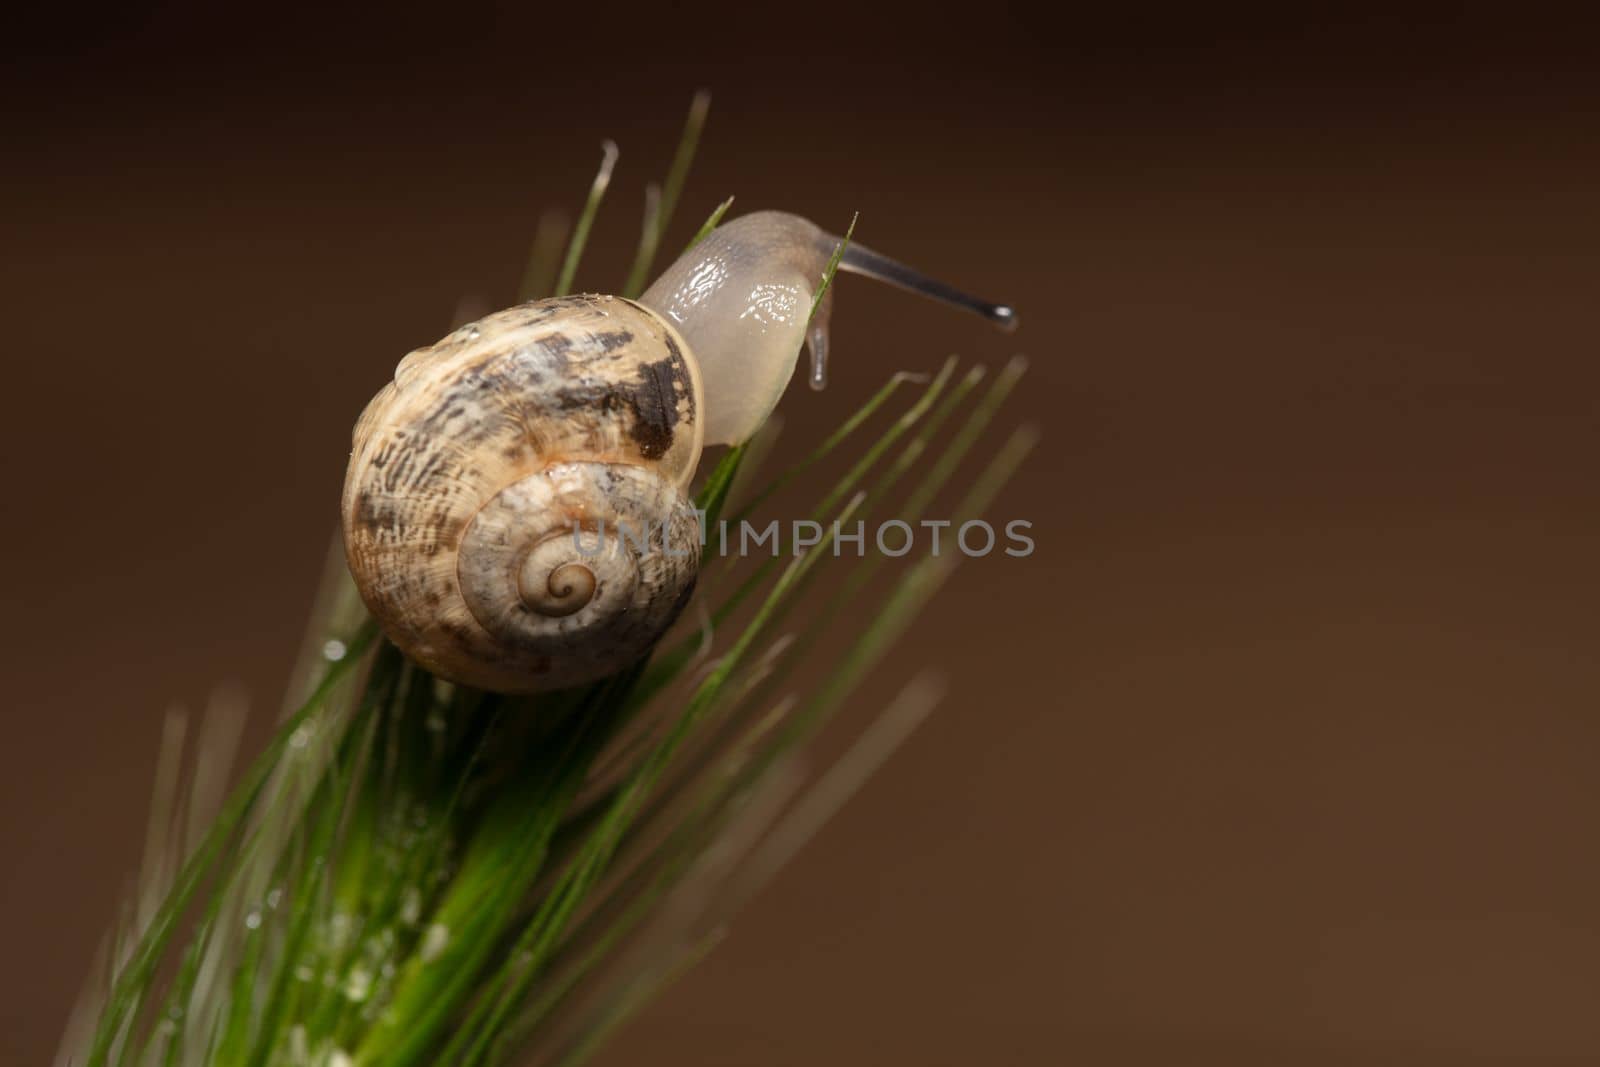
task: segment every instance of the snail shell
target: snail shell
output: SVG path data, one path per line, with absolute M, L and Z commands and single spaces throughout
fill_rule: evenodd
M 450 680 L 502 692 L 526 692 L 592 681 L 645 654 L 686 604 L 700 560 L 699 521 L 684 492 L 702 453 L 702 387 L 696 363 L 676 329 L 660 315 L 624 297 L 585 295 L 532 302 L 495 313 L 405 357 L 357 422 L 341 508 L 347 559 L 365 602 L 391 639 L 420 664 Z

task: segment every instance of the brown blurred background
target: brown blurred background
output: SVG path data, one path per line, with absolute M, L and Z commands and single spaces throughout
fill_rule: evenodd
M 1020 347 L 1034 366 L 1009 419 L 1042 423 L 1047 437 L 994 512 L 1035 522 L 1036 555 L 970 565 L 862 697 L 878 703 L 929 660 L 951 670 L 951 699 L 898 757 L 748 911 L 725 947 L 650 1009 L 601 1059 L 602 1064 L 1446 1064 L 1600 1062 L 1600 795 L 1596 307 L 1600 87 L 1582 26 L 1537 24 L 1513 10 L 1480 16 L 1052 16 L 988 5 L 961 14 L 866 15 L 833 5 L 711 12 L 397 10 L 372 15 L 135 6 L 35 17 L 6 41 L 5 253 L 6 715 L 0 762 L 0 1061 L 42 1063 L 137 858 L 162 711 L 234 678 L 256 695 L 258 744 L 280 697 L 331 527 L 353 416 L 406 350 L 441 335 L 460 296 L 509 303 L 540 207 L 577 206 L 606 135 L 622 143 L 622 163 L 580 284 L 613 286 L 630 256 L 643 180 L 663 171 L 691 90 L 715 90 L 711 122 L 671 248 L 725 195 L 839 224 L 860 210 L 860 240 L 1022 309 L 1015 339 L 853 278 L 840 283 L 832 389 L 785 401 L 794 440 L 837 422 L 894 369 L 932 367 L 949 350 L 994 363 Z

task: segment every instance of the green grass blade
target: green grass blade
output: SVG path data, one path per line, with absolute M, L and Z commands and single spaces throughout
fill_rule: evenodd
M 698 244 L 716 228 L 733 204 L 736 197 L 730 196 L 718 205 L 685 247 L 684 251 L 687 252 Z
M 295 731 L 322 706 L 325 698 L 347 674 L 376 636 L 376 626 L 366 625 L 348 644 L 348 654 L 332 665 L 308 701 L 283 726 L 253 764 L 182 871 L 127 964 L 116 979 L 86 1060 L 86 1067 L 103 1067 L 116 1037 L 144 997 L 157 963 L 172 937 L 178 918 L 186 911 L 228 838 L 232 835 L 278 764 Z
M 740 637 L 694 694 L 668 733 L 640 764 L 559 884 L 551 893 L 512 951 L 514 956 L 525 959 L 522 976 L 506 983 L 479 1039 L 462 1062 L 467 1066 L 482 1062 L 495 1035 L 515 1004 L 523 998 L 539 965 L 548 957 L 583 893 L 593 884 L 646 795 L 652 789 L 693 728 L 711 710 L 732 675 L 764 629 L 766 623 L 792 589 L 816 563 L 831 544 L 830 536 L 791 563 Z M 839 520 L 844 522 L 860 499 L 845 508 Z
M 530 1010 L 531 1018 L 520 1019 L 509 1033 L 525 1032 L 564 998 L 578 980 L 596 966 L 618 942 L 643 916 L 704 844 L 716 824 L 716 812 L 724 809 L 741 785 L 723 788 L 687 820 L 687 825 L 700 827 L 689 839 L 674 838 L 675 844 L 661 846 L 668 851 L 654 883 L 625 885 L 617 890 L 618 898 L 624 902 L 616 919 L 609 925 L 587 935 L 590 947 L 558 983 L 548 988 Z M 923 451 L 919 447 L 981 379 L 981 373 L 972 373 L 920 429 L 919 440 L 906 448 L 906 456 L 913 457 Z M 870 635 L 869 657 L 857 666 L 858 672 L 864 672 L 899 631 L 891 628 Z M 987 396 L 971 420 L 980 426 L 1009 389 L 1010 382 L 1004 382 Z M 768 753 L 763 762 L 763 771 L 782 752 L 790 749 L 811 731 L 805 731 L 785 737 Z M 1003 455 L 999 467 L 986 474 L 984 480 L 1003 482 L 1014 464 L 1010 455 Z M 844 799 L 832 782 L 823 816 Z M 948 478 L 950 464 L 942 461 L 930 477 L 930 481 L 941 482 Z M 813 722 L 823 718 L 837 700 L 833 700 L 812 713 Z M 840 765 L 839 773 L 852 773 L 857 781 L 865 772 Z M 935 584 L 921 586 L 922 602 L 935 591 Z M 762 861 L 766 869 L 773 869 L 784 858 L 781 854 L 777 858 Z M 790 852 L 798 847 L 791 827 L 786 847 Z M 747 880 L 741 895 L 747 895 L 759 881 Z M 959 436 L 951 450 L 960 453 L 966 448 Z M 677 848 L 677 858 L 673 859 L 669 851 Z M 745 781 L 749 779 L 731 779 L 727 782 Z M 970 500 L 966 507 L 976 506 Z M 891 480 L 888 476 L 879 483 Z
M 643 291 L 661 239 L 674 214 L 695 155 L 710 105 L 710 93 L 702 89 L 693 97 L 682 135 L 665 180 L 660 190 L 655 211 L 647 210 L 636 255 L 621 292 L 623 296 L 634 297 Z
M 548 210 L 539 217 L 522 279 L 517 290 L 518 303 L 539 298 L 554 292 L 558 269 L 561 262 L 562 246 L 567 237 L 568 221 L 562 213 Z
M 840 444 L 851 436 L 883 406 L 900 386 L 907 384 L 929 384 L 933 379 L 931 375 L 915 372 L 897 372 L 869 400 L 826 437 L 820 445 L 801 460 L 769 481 L 728 520 L 734 524 L 747 518 L 797 477 L 830 455 Z
M 919 523 L 934 495 L 944 488 L 1014 387 L 1025 365 L 1019 358 L 1010 362 L 963 421 L 957 432 L 906 499 L 896 509 L 897 517 L 909 523 Z M 850 606 L 886 565 L 884 557 L 875 555 L 856 561 L 845 580 L 819 614 L 820 624 L 803 631 L 787 659 L 768 681 L 768 692 L 784 680 L 787 667 L 802 659 L 825 631 L 830 620 L 849 617 Z M 930 418 L 919 427 L 917 435 L 874 486 L 868 500 L 884 500 L 892 486 L 925 454 L 933 434 L 953 414 L 984 376 L 982 367 L 976 367 L 958 384 Z M 814 730 L 819 722 L 807 728 Z M 788 743 L 798 743 L 798 737 Z
M 813 522 L 832 512 L 847 495 L 855 492 L 861 481 L 899 439 L 913 428 L 943 392 L 954 370 L 955 358 L 950 357 L 922 395 L 896 422 L 867 449 L 860 458 L 832 488 L 812 512 Z M 720 622 L 743 601 L 750 591 L 759 586 L 771 569 L 775 561 L 765 561 L 742 584 L 739 590 L 713 612 L 713 622 Z M 719 553 L 725 549 L 720 540 L 722 533 L 719 527 Z
M 859 211 L 853 215 L 843 237 L 839 241 L 822 275 L 820 284 L 814 295 L 807 321 L 808 326 L 815 318 L 832 284 L 843 255 L 849 243 L 859 217 Z
M 809 719 L 819 717 L 840 704 L 896 639 L 907 629 L 961 558 L 959 553 L 923 557 L 913 568 L 911 573 L 894 589 L 869 626 L 806 708 L 798 714 L 789 730 L 803 729 Z M 1038 432 L 1030 426 L 1016 430 L 974 483 L 954 513 L 953 522 L 958 524 L 980 515 L 1007 482 L 1037 442 Z
M 608 140 L 603 143 L 603 155 L 601 165 L 592 183 L 588 197 L 574 229 L 559 275 L 552 289 L 553 295 L 562 296 L 569 294 L 594 220 L 608 188 L 619 153 L 618 146 L 613 142 Z
M 814 521 L 834 510 L 847 494 L 853 492 L 870 468 L 910 429 L 915 426 L 946 387 L 956 361 L 949 359 L 918 399 L 831 489 L 811 514 Z M 915 375 L 897 374 L 817 449 L 777 477 L 774 484 L 786 484 L 827 455 L 883 405 L 903 381 L 917 380 Z M 640 686 L 638 700 L 646 700 L 672 681 L 692 659 L 701 641 L 693 636 L 654 657 Z M 711 611 L 712 626 L 720 625 L 765 582 L 777 564 L 776 558 L 764 561 Z M 717 516 L 703 502 L 700 509 L 706 513 L 706 547 L 702 562 L 703 567 L 715 544 L 718 556 L 725 551 L 722 528 Z M 719 468 L 712 478 L 718 480 L 719 499 L 724 499 L 736 470 L 723 471 Z M 771 494 L 765 492 L 728 521 L 735 526 L 746 519 L 755 506 Z
M 662 219 L 661 187 L 653 183 L 648 183 L 645 192 L 645 205 L 641 235 L 634 264 L 619 294 L 631 299 L 637 297 L 644 288 L 645 274 L 657 251 L 663 226 Z

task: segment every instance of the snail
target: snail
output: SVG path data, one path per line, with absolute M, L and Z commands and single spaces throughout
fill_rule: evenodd
M 692 594 L 700 557 L 700 523 L 686 493 L 705 445 L 733 445 L 749 438 L 773 410 L 793 373 L 802 345 L 810 350 L 812 385 L 821 388 L 826 370 L 830 290 L 812 318 L 813 293 L 841 241 L 796 215 L 759 211 L 716 228 L 667 269 L 637 300 L 592 293 L 532 301 L 488 315 L 403 358 L 356 423 L 341 507 L 346 557 L 359 592 L 388 637 L 411 658 L 446 680 L 499 692 L 532 692 L 596 680 L 644 657 Z M 837 265 L 983 315 L 1006 329 L 1016 326 L 1012 309 L 975 299 L 850 241 Z

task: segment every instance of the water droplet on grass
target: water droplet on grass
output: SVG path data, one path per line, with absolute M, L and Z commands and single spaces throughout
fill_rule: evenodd
M 450 941 L 450 932 L 448 927 L 442 924 L 436 923 L 429 926 L 423 939 L 419 954 L 424 963 L 432 962 L 440 956 Z

